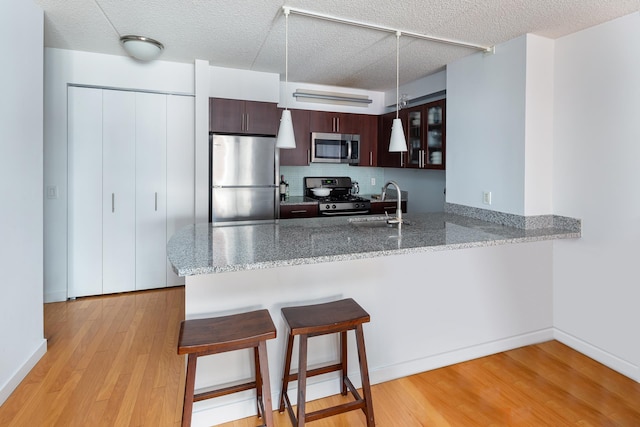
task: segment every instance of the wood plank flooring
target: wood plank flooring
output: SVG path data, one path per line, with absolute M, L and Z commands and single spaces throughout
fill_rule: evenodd
M 184 359 L 176 355 L 178 327 L 184 316 L 184 287 L 99 297 L 82 298 L 75 301 L 45 304 L 45 333 L 49 347 L 47 353 L 0 409 L 0 426 L 180 426 L 184 382 Z M 551 341 L 372 386 L 377 426 L 611 426 L 640 427 L 640 384 L 621 375 L 555 341 Z M 357 411 L 311 423 L 315 427 L 365 427 L 363 414 Z M 340 395 L 309 403 L 310 410 L 331 405 L 343 399 Z M 227 427 L 245 427 L 259 425 L 258 418 L 251 417 L 223 425 Z M 288 417 L 275 412 L 275 422 L 278 427 L 290 427 Z

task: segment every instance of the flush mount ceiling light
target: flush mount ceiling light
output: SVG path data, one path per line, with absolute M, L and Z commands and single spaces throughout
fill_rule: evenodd
M 292 123 L 291 113 L 287 107 L 288 102 L 287 101 L 288 97 L 285 96 L 285 110 L 283 110 L 276 142 L 276 148 L 287 149 L 295 149 L 296 147 L 295 136 Z M 285 19 L 285 94 L 288 90 L 288 28 L 289 8 L 283 8 Z
M 134 35 L 126 35 L 121 37 L 120 38 L 120 42 L 127 53 L 134 58 L 143 61 L 150 61 L 159 57 L 164 48 L 163 44 L 153 39 L 146 37 Z
M 397 90 L 396 97 L 396 117 L 393 121 L 389 148 L 389 152 L 407 152 L 407 146 L 403 128 L 402 122 L 399 118 L 400 101 L 399 92 L 399 41 L 401 34 L 398 30 L 396 33 L 396 86 Z

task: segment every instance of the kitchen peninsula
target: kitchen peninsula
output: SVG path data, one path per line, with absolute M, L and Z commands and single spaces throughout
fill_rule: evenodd
M 579 222 L 556 217 L 551 223 L 563 226 L 531 229 L 515 228 L 450 213 L 404 214 L 406 222 L 400 229 L 388 226 L 380 216 L 291 219 L 264 224 L 213 227 L 210 223 L 187 226 L 172 237 L 168 246 L 169 258 L 176 272 L 186 278 L 186 318 L 195 318 L 260 308 L 268 308 L 278 329 L 278 338 L 268 343 L 274 402 L 278 397 L 278 384 L 281 378 L 285 330 L 279 310 L 285 306 L 316 303 L 348 297 L 356 299 L 371 315 L 371 323 L 364 327 L 372 384 L 552 338 L 552 267 L 550 246 L 553 239 L 580 238 Z M 249 394 L 221 402 L 199 402 L 194 408 L 194 425 L 204 425 L 251 415 L 256 410 Z M 195 388 L 225 383 L 230 378 L 249 376 L 249 353 L 214 360 L 200 364 Z M 310 341 L 309 365 L 335 360 L 338 342 L 333 337 L 319 337 Z M 308 400 L 338 393 L 337 376 L 326 375 L 313 378 L 308 387 Z M 244 363 L 234 363 L 234 357 L 245 357 Z M 353 371 L 354 383 L 359 387 L 359 376 Z M 349 365 L 358 368 L 355 358 Z M 354 346 L 352 336 L 348 345 Z

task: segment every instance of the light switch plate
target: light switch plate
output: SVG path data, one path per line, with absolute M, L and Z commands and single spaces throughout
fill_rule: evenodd
M 46 189 L 46 195 L 47 199 L 57 199 L 58 197 L 58 187 L 54 185 L 52 186 L 47 186 Z

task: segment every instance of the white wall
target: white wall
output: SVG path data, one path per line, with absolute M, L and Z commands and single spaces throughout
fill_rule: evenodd
M 0 405 L 4 402 L 24 377 L 46 351 L 46 342 L 43 331 L 43 299 L 42 293 L 43 279 L 43 167 L 43 113 L 43 11 L 31 1 L 15 0 L 4 0 L 0 5 L 0 50 L 4 59 L 0 68 L 0 81 L 5 82 L 0 104 L 0 194 L 0 266 L 3 276 L 0 286 L 0 382 Z
M 186 94 L 194 94 L 194 65 L 162 61 L 143 63 L 128 57 L 46 48 L 44 54 L 44 128 L 45 132 L 44 143 L 44 177 L 45 187 L 56 186 L 59 196 L 55 199 L 45 199 L 44 210 L 44 302 L 61 301 L 67 298 L 67 99 L 67 84 L 77 84 L 104 87 Z
M 553 60 L 554 42 L 530 33 L 496 46 L 495 54 L 476 53 L 448 65 L 447 73 L 447 202 L 519 215 L 544 215 L 553 213 L 551 192 L 553 149 Z M 483 192 L 491 192 L 491 205 L 483 204 Z
M 533 35 L 527 35 L 526 58 L 526 89 L 525 133 L 524 206 L 524 215 L 544 215 L 553 213 L 552 197 L 553 135 L 554 57 L 554 41 L 549 39 Z
M 210 66 L 209 69 L 209 97 L 215 97 L 277 103 L 279 100 L 279 75 L 274 73 L 269 73 Z
M 447 153 L 446 160 L 447 202 L 520 215 L 524 215 L 524 205 L 526 58 L 527 35 L 496 46 L 495 54 L 476 53 L 448 65 L 447 70 Z M 492 195 L 492 206 L 482 204 L 482 191 L 490 191 Z
M 187 318 L 207 317 L 240 309 L 269 308 L 278 330 L 277 339 L 267 341 L 273 402 L 277 402 L 286 335 L 280 309 L 285 306 L 308 304 L 353 297 L 371 315 L 371 322 L 364 325 L 368 365 L 372 384 L 379 383 L 514 348 L 552 339 L 552 241 L 432 252 L 421 252 L 381 257 L 186 277 L 185 312 Z M 223 398 L 199 402 L 194 405 L 193 426 L 204 427 L 256 414 L 255 398 L 249 394 L 234 394 Z M 250 375 L 249 351 L 223 354 L 199 360 L 196 389 L 213 386 Z M 309 365 L 324 363 L 336 357 L 337 343 L 335 337 L 320 337 L 309 340 Z M 329 374 L 309 379 L 307 391 L 308 401 L 334 394 L 338 388 L 337 375 Z M 353 335 L 349 335 L 349 375 L 357 388 L 360 384 Z M 461 231 L 455 223 L 441 224 L 453 238 Z M 246 234 L 244 245 L 255 244 L 252 236 Z M 236 234 L 232 240 L 237 244 L 243 237 Z M 295 403 L 295 383 L 290 395 Z M 326 271 L 331 271 L 331 280 L 326 279 Z
M 554 324 L 561 333 L 560 338 L 587 354 L 614 367 L 640 382 L 640 272 L 638 265 L 640 238 L 640 77 L 640 13 L 633 14 L 556 40 L 555 53 L 555 110 L 553 202 L 556 214 L 582 218 L 582 239 L 575 241 L 559 241 L 554 243 Z

